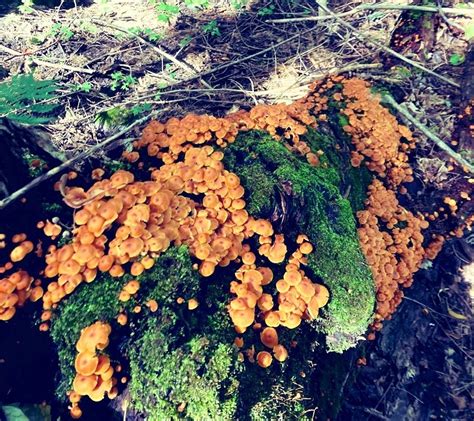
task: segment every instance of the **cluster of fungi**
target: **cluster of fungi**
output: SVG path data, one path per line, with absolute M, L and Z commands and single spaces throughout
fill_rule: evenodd
M 328 95 L 346 105 L 339 111 L 347 117 L 348 123 L 343 128 L 355 144 L 351 162 L 355 167 L 364 164 L 377 175 L 369 187 L 365 210 L 358 212 L 360 243 L 376 283 L 377 305 L 373 329 L 379 329 L 382 321 L 394 312 L 403 295 L 401 288 L 409 286 L 425 255 L 422 231 L 429 225 L 423 216 L 413 214 L 402 207 L 396 197 L 396 192 L 405 190 L 401 183 L 413 181 L 412 171 L 408 163 L 408 152 L 415 146 L 410 130 L 399 124 L 371 93 L 368 84 L 361 80 L 336 76 L 315 84 L 306 97 L 289 105 L 259 105 L 248 111 L 239 111 L 222 118 L 190 114 L 181 119 L 173 118 L 164 123 L 153 121 L 143 131 L 141 138 L 134 142 L 134 152 L 124 152 L 123 158 L 143 169 L 144 153 L 157 165 L 149 168 L 149 181 L 136 181 L 133 172 L 118 170 L 106 179 L 103 170 L 97 169 L 91 174 L 95 182 L 89 189 L 66 186 L 63 179 L 56 186 L 69 206 L 75 209 L 71 242 L 60 247 L 50 246 L 45 257 L 46 265 L 41 275 L 49 281 L 45 290 L 24 271 L 17 271 L 0 281 L 0 319 L 7 320 L 13 316 L 16 305 L 22 305 L 28 297 L 33 301 L 43 298 L 42 330 L 46 330 L 52 313 L 60 301 L 82 284 L 92 282 L 101 271 L 118 278 L 128 272 L 135 278 L 153 266 L 157 257 L 172 245 L 186 245 L 196 261 L 195 267 L 203 278 L 210 277 L 218 266 L 224 267 L 233 262 L 241 263 L 229 288 L 233 296 L 227 309 L 238 334 L 242 334 L 251 326 L 259 335 L 262 343 L 268 350 L 259 351 L 255 361 L 262 367 L 268 367 L 273 359 L 282 362 L 288 358 L 288 350 L 279 341 L 277 328 L 295 329 L 305 319 L 315 319 L 331 297 L 325 286 L 311 282 L 303 269 L 314 247 L 303 233 L 294 240 L 298 247 L 289 257 L 284 235 L 275 232 L 270 221 L 254 218 L 246 212 L 245 191 L 238 176 L 224 169 L 222 148 L 235 141 L 238 132 L 253 130 L 266 131 L 292 151 L 305 157 L 310 165 L 319 166 L 319 158 L 299 136 L 328 119 Z M 102 352 L 107 345 L 110 325 L 99 322 L 83 330 L 77 344 L 76 375 L 70 396 L 72 416 L 80 417 L 79 400 L 84 395 L 96 400 L 117 395 L 110 358 Z M 11 253 L 11 261 L 0 269 L 5 273 L 34 249 L 34 244 L 21 237 L 18 245 Z M 61 227 L 55 220 L 38 223 L 44 234 L 54 239 L 60 235 Z M 126 301 L 139 290 L 139 283 L 134 279 L 126 285 L 117 300 Z M 285 264 L 284 276 L 275 282 L 272 269 L 264 263 L 265 259 L 273 265 Z M 255 362 L 253 346 L 238 355 Z M 121 312 L 116 321 L 122 325 L 127 323 L 127 315 Z M 238 336 L 234 342 L 239 349 L 244 347 L 244 339 Z M 188 302 L 188 309 L 196 309 L 198 302 L 193 299 Z M 153 311 L 158 310 L 158 302 L 145 303 Z M 251 250 L 251 244 L 259 243 L 258 250 Z
M 285 361 L 288 355 L 286 348 L 278 342 L 278 334 L 275 328 L 282 326 L 291 329 L 297 328 L 303 319 L 313 319 L 317 317 L 320 308 L 327 304 L 329 297 L 329 292 L 325 286 L 311 282 L 300 265 L 307 263 L 306 255 L 312 252 L 313 247 L 306 236 L 302 234 L 297 237 L 296 242 L 300 245 L 288 260 L 283 278 L 276 282 L 278 308 L 276 308 L 272 294 L 263 292 L 263 287 L 272 283 L 273 279 L 273 271 L 268 267 L 256 267 L 256 254 L 249 250 L 244 252 L 241 257 L 243 265 L 235 273 L 236 280 L 231 282 L 230 291 L 237 296 L 229 302 L 229 313 L 238 334 L 243 334 L 251 325 L 256 332 L 264 328 L 260 335 L 262 344 L 266 347 L 272 349 L 275 358 L 281 362 Z M 254 226 L 255 232 L 260 236 L 259 241 L 261 245 L 258 250 L 259 254 L 268 258 L 270 262 L 277 264 L 283 261 L 287 253 L 287 249 L 282 235 L 277 233 L 273 245 L 270 237 L 273 233 L 273 229 L 269 221 L 259 219 Z M 260 351 L 257 356 L 257 362 L 261 367 L 266 368 L 271 364 L 273 357 L 268 351 Z M 245 352 L 250 361 L 254 362 L 254 346 Z M 237 337 L 234 342 L 239 349 L 245 345 L 243 337 Z M 261 322 L 256 322 L 256 311 Z M 240 357 L 245 357 L 241 352 Z
M 112 367 L 110 357 L 103 352 L 109 343 L 109 336 L 111 332 L 111 326 L 107 323 L 103 323 L 98 321 L 82 330 L 80 337 L 76 344 L 76 348 L 78 353 L 75 359 L 75 365 L 76 375 L 73 382 L 73 390 L 69 392 L 69 399 L 71 403 L 70 413 L 72 418 L 76 419 L 81 417 L 82 412 L 79 406 L 79 402 L 83 396 L 87 396 L 93 401 L 98 402 L 102 400 L 107 393 L 108 399 L 113 399 L 118 395 L 117 380 L 114 376 L 114 368 Z
M 15 315 L 17 307 L 21 307 L 29 300 L 36 303 L 43 295 L 43 290 L 40 279 L 35 280 L 26 270 L 17 270 L 9 275 L 0 279 L 0 321 L 8 321 Z M 14 264 L 23 260 L 34 248 L 33 242 L 29 241 L 25 233 L 13 235 L 11 240 L 12 244 L 16 245 L 10 253 L 10 261 L 0 268 L 0 273 L 5 273 L 13 268 Z M 0 249 L 7 247 L 6 236 L 1 233 L 0 240 Z

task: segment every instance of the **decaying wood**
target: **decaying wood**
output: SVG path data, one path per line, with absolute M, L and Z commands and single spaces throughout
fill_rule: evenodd
M 26 183 L 29 179 L 29 165 L 25 158 L 26 154 L 35 155 L 49 166 L 56 166 L 67 158 L 54 147 L 47 132 L 41 129 L 15 123 L 5 118 L 0 120 L 0 197 L 5 197 Z

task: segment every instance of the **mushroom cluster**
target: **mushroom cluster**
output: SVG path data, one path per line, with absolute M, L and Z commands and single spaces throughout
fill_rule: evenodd
M 388 109 L 382 106 L 379 98 L 371 93 L 369 84 L 360 78 L 342 79 L 342 96 L 347 106 L 340 112 L 347 117 L 348 123 L 343 128 L 351 137 L 355 149 L 352 153 L 351 162 L 353 166 L 358 167 L 364 160 L 369 169 L 388 182 L 389 186 L 395 187 L 404 182 L 413 182 L 413 171 L 409 165 L 407 152 L 415 147 L 415 142 L 411 132 L 407 127 L 400 125 L 394 115 L 390 113 Z
M 113 377 L 114 371 L 109 356 L 103 352 L 109 343 L 109 336 L 111 332 L 111 328 L 109 324 L 98 321 L 82 330 L 80 337 L 76 345 L 78 353 L 75 360 L 75 365 L 76 375 L 73 382 L 73 390 L 69 392 L 69 399 L 71 403 L 70 412 L 71 417 L 75 419 L 81 417 L 82 412 L 78 405 L 83 396 L 87 396 L 93 401 L 98 402 L 104 399 L 106 394 L 109 399 L 113 399 L 118 395 L 117 383 L 117 379 Z
M 427 228 L 429 224 L 422 216 L 417 217 L 400 205 L 396 197 L 395 192 L 385 187 L 380 180 L 374 180 L 369 187 L 366 203 L 366 209 L 357 213 L 358 220 L 360 225 L 358 232 L 362 250 L 372 271 L 377 291 L 377 305 L 374 328 L 379 330 L 382 326 L 381 320 L 390 318 L 403 297 L 402 287 L 410 287 L 413 281 L 413 274 L 419 269 L 425 254 L 422 244 L 424 239 L 422 230 Z
M 34 302 L 39 300 L 44 293 L 39 281 L 34 281 L 33 277 L 23 270 L 19 270 L 0 280 L 0 320 L 5 321 L 10 320 L 15 314 L 17 307 L 23 306 L 28 299 Z
M 242 335 L 252 324 L 254 330 L 258 330 L 265 326 L 259 337 L 264 346 L 272 350 L 275 358 L 281 362 L 285 361 L 288 355 L 286 348 L 278 342 L 278 334 L 276 328 L 282 326 L 291 329 L 297 328 L 301 323 L 302 319 L 313 319 L 317 317 L 320 308 L 326 305 L 329 299 L 329 292 L 326 287 L 312 282 L 301 268 L 301 264 L 306 264 L 307 260 L 305 256 L 313 251 L 313 247 L 306 236 L 301 234 L 297 238 L 298 249 L 290 256 L 283 278 L 277 281 L 275 285 L 277 293 L 277 307 L 271 293 L 265 293 L 263 288 L 273 282 L 273 271 L 267 267 L 257 267 L 255 254 L 250 251 L 244 251 L 241 255 L 243 264 L 235 273 L 236 280 L 231 282 L 230 291 L 237 296 L 230 301 L 228 311 L 237 332 Z M 287 249 L 282 235 L 277 234 L 272 245 L 271 236 L 274 230 L 268 221 L 256 220 L 253 228 L 259 236 L 259 254 L 266 257 L 271 263 L 279 263 L 285 260 Z M 257 362 L 261 367 L 265 368 L 271 365 L 273 358 L 269 351 L 261 351 L 257 356 Z M 234 343 L 240 348 L 244 345 L 243 338 L 237 337 Z M 254 361 L 254 353 L 251 349 L 246 351 L 250 361 Z M 254 323 L 257 317 L 262 320 L 262 323 Z
M 140 139 L 133 144 L 139 150 L 146 147 L 148 155 L 161 159 L 166 165 L 177 161 L 180 153 L 184 152 L 192 145 L 202 145 L 211 141 L 221 147 L 234 142 L 239 131 L 258 130 L 265 130 L 278 140 L 283 139 L 288 142 L 288 147 L 306 156 L 310 165 L 317 165 L 318 159 L 305 142 L 300 141 L 300 136 L 306 133 L 308 127 L 317 127 L 316 115 L 323 110 L 327 109 L 327 99 L 315 93 L 291 104 L 257 105 L 249 111 L 241 110 L 221 118 L 205 115 L 188 114 L 183 119 L 173 118 L 164 123 L 153 121 L 145 128 Z M 139 155 L 133 151 L 133 162 L 138 161 Z M 128 152 L 125 156 L 130 162 L 131 156 Z
M 27 240 L 23 241 L 11 251 L 10 256 L 10 258 L 11 262 L 16 263 L 22 261 L 26 256 L 28 254 L 32 252 L 34 248 L 34 244 L 30 241 Z M 26 240 L 26 235 L 25 238 Z
M 131 297 L 137 293 L 140 287 L 140 283 L 136 280 L 131 280 L 125 285 L 119 295 L 118 299 L 123 302 L 127 302 Z

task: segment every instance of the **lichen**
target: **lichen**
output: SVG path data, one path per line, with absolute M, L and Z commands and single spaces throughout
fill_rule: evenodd
M 237 141 L 225 149 L 224 161 L 227 168 L 239 174 L 248 166 L 259 167 L 262 174 L 266 174 L 267 180 L 274 180 L 274 190 L 279 193 L 279 201 L 274 196 L 272 208 L 278 209 L 278 218 L 276 222 L 284 233 L 292 237 L 302 232 L 307 234 L 315 249 L 309 259 L 309 266 L 315 277 L 314 281 L 322 282 L 329 287 L 331 294 L 330 302 L 323 312 L 323 316 L 317 324 L 328 335 L 327 346 L 332 351 L 341 352 L 354 344 L 358 336 L 364 333 L 372 317 L 375 299 L 372 276 L 361 251 L 357 235 L 354 211 L 349 200 L 343 197 L 340 191 L 342 179 L 338 167 L 326 157 L 318 167 L 312 167 L 287 149 L 283 144 L 262 133 L 251 132 L 239 137 Z M 260 201 L 259 184 L 242 179 L 246 192 L 246 199 L 250 207 L 255 197 Z

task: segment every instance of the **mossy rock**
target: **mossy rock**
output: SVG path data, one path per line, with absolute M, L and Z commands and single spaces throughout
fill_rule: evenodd
M 361 251 L 356 229 L 355 211 L 361 206 L 367 180 L 366 174 L 345 171 L 344 163 L 348 161 L 335 152 L 334 139 L 330 145 L 328 138 L 311 131 L 307 139 L 313 149 L 326 150 L 318 167 L 311 167 L 303 157 L 299 157 L 269 135 L 257 132 L 251 132 L 240 135 L 236 141 L 224 150 L 224 162 L 227 169 L 239 175 L 246 192 L 247 208 L 252 216 L 270 218 L 277 230 L 286 234 L 286 241 L 294 240 L 299 233 L 307 234 L 314 247 L 314 252 L 308 257 L 312 280 L 326 285 L 330 290 L 331 298 L 316 325 L 326 333 L 328 350 L 341 352 L 354 345 L 358 337 L 365 332 L 373 314 L 375 299 L 374 284 L 370 270 Z M 353 186 L 353 203 L 343 195 L 344 182 Z

